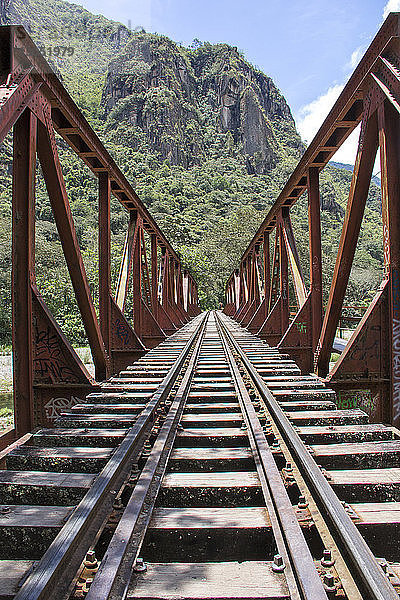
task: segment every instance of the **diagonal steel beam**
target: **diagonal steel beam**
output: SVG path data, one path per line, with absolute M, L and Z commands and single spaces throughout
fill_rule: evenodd
M 46 127 L 38 120 L 38 154 L 42 169 L 45 182 L 68 269 L 83 323 L 93 355 L 97 378 L 102 380 L 106 377 L 108 369 L 108 360 L 91 294 L 77 237 L 60 164 L 53 127 L 49 113 Z
M 325 376 L 329 369 L 329 361 L 351 270 L 371 180 L 372 172 L 378 147 L 378 134 L 376 113 L 369 115 L 369 104 L 368 99 L 365 104 L 364 116 L 359 139 L 358 150 L 349 194 L 349 198 L 338 251 L 325 317 L 323 323 L 319 345 L 320 349 L 317 365 L 317 371 L 319 375 Z

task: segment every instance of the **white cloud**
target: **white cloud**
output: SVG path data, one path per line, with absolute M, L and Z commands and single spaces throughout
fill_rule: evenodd
M 355 49 L 352 54 L 348 65 L 352 71 L 353 71 L 358 64 L 364 53 L 365 53 L 366 47 L 367 46 L 363 45 Z
M 329 88 L 327 92 L 312 102 L 300 109 L 297 119 L 297 128 L 303 140 L 308 144 L 311 142 L 320 127 L 343 89 L 345 85 L 336 85 Z M 358 126 L 338 150 L 332 158 L 333 161 L 353 165 L 355 161 L 357 150 L 360 126 Z M 379 170 L 379 163 L 375 163 L 374 174 Z
M 388 0 L 388 1 L 384 8 L 382 18 L 384 20 L 386 19 L 390 12 L 400 12 L 400 0 Z
M 355 162 L 357 151 L 360 129 L 359 125 L 352 133 L 338 150 L 332 158 L 333 161 L 353 165 Z
M 343 89 L 344 85 L 336 85 L 329 88 L 328 91 L 315 100 L 301 108 L 298 115 L 297 126 L 299 132 L 302 138 L 306 143 L 310 143 L 338 97 Z
M 295 118 L 297 127 L 303 141 L 309 144 L 315 136 L 317 132 L 332 108 L 335 102 L 344 88 L 346 84 L 335 84 L 313 101 L 306 105 L 300 108 Z M 347 164 L 354 165 L 357 151 L 360 128 L 359 125 L 338 150 L 332 158 L 333 161 Z M 343 69 L 348 73 L 353 71 L 360 61 L 366 50 L 366 43 L 358 47 L 353 51 L 349 60 Z M 387 17 L 390 12 L 400 12 L 400 0 L 388 0 L 383 11 L 383 20 Z M 380 175 L 380 167 L 379 152 L 378 152 L 373 171 L 374 175 Z

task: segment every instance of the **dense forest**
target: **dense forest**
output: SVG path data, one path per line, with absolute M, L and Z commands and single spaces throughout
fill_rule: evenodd
M 164 36 L 138 29 L 134 31 L 61 0 L 0 0 L 0 24 L 23 24 L 56 71 L 71 94 L 197 280 L 203 309 L 215 306 L 223 299 L 225 281 L 238 262 L 240 256 L 306 148 L 296 130 L 289 106 L 270 78 L 249 63 L 236 47 L 194 40 L 190 47 L 184 47 Z M 43 296 L 70 339 L 77 343 L 86 343 L 42 178 L 39 170 L 37 182 L 36 215 L 36 259 L 38 283 Z M 97 181 L 60 139 L 59 150 L 73 215 L 91 287 L 95 296 L 97 287 Z M 346 302 L 364 304 L 372 295 L 380 279 L 383 258 L 381 239 L 380 189 L 372 182 L 369 199 Z M 327 166 L 321 177 L 321 194 L 325 288 L 327 292 L 340 235 L 352 173 L 339 166 Z M 0 149 L 0 343 L 10 342 L 10 284 L 11 170 L 12 140 L 9 136 Z M 127 221 L 126 211 L 114 200 L 112 207 L 113 278 L 115 284 Z M 307 203 L 305 197 L 295 206 L 293 224 L 307 277 Z M 68 49 L 63 57 L 58 50 L 61 46 Z

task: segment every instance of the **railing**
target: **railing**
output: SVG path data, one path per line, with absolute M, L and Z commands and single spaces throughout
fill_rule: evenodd
M 369 395 L 369 411 L 374 419 L 400 423 L 400 215 L 399 207 L 400 171 L 400 17 L 398 13 L 390 13 L 327 117 L 243 255 L 239 266 L 227 282 L 225 312 L 256 333 L 292 356 L 306 373 L 315 369 L 341 395 Z M 353 261 L 375 160 L 379 148 L 381 167 L 384 266 L 383 282 L 332 371 L 328 375 L 329 363 Z M 323 312 L 319 174 L 342 144 L 359 124 L 361 124 L 357 154 L 342 232 L 326 310 Z M 310 285 L 308 290 L 302 273 L 290 219 L 290 209 L 305 192 L 308 196 Z M 291 320 L 288 305 L 289 267 L 297 304 L 297 314 Z M 270 260 L 269 240 L 275 231 L 275 238 L 272 264 Z
M 96 383 L 87 371 L 41 297 L 36 283 L 34 251 L 35 191 L 36 160 L 38 156 L 67 266 L 93 358 L 97 380 L 105 378 L 131 363 L 199 312 L 196 285 L 190 274 L 183 269 L 179 258 L 130 184 L 118 167 L 37 48 L 21 26 L 0 27 L 0 143 L 13 126 L 13 180 L 12 279 L 15 428 L 8 436 L 24 434 L 38 424 L 50 424 L 58 409 L 71 405 L 96 387 Z M 98 179 L 99 284 L 99 318 L 96 313 L 79 246 L 64 180 L 55 137 L 56 131 Z M 112 296 L 110 268 L 110 195 L 115 196 L 130 214 L 130 220 L 121 265 L 116 295 Z M 129 291 L 133 296 L 133 326 L 123 313 Z

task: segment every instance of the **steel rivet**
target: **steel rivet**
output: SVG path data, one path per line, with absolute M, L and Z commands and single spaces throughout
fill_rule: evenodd
M 91 550 L 86 553 L 85 562 L 90 563 L 90 564 L 97 563 L 94 550 Z
M 388 570 L 388 563 L 386 561 L 382 561 L 379 563 L 382 569 L 386 574 Z
M 122 502 L 121 498 L 117 498 L 114 502 L 113 504 L 113 508 L 117 510 L 124 508 L 124 506 Z

